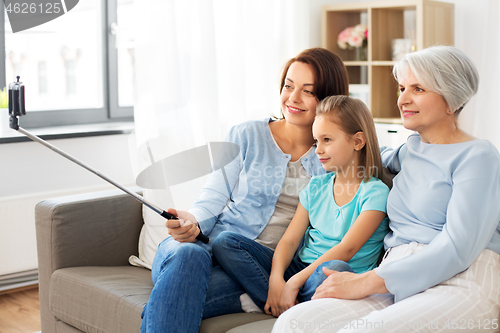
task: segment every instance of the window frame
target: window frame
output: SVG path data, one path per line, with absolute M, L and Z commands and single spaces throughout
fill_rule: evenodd
M 118 22 L 118 7 L 117 0 L 106 0 L 103 2 L 107 3 L 107 17 L 106 28 L 107 32 L 106 35 L 108 39 L 107 44 L 108 62 L 107 66 L 108 70 L 108 76 L 110 80 L 107 86 L 109 90 L 108 94 L 109 116 L 111 118 L 133 117 L 133 106 L 129 106 L 125 107 L 119 106 L 118 77 L 118 52 L 115 46 L 117 36 L 111 33 L 111 24 Z
M 116 37 L 110 33 L 110 29 L 111 23 L 117 21 L 117 0 L 98 1 L 101 5 L 101 17 L 102 25 L 101 29 L 102 43 L 102 57 L 101 55 L 102 67 L 103 107 L 99 108 L 85 109 L 73 109 L 51 110 L 36 112 L 30 112 L 29 105 L 26 106 L 27 114 L 20 119 L 20 124 L 25 128 L 38 128 L 43 127 L 76 125 L 97 123 L 116 122 L 133 121 L 133 106 L 124 107 L 120 107 L 118 103 L 118 64 L 117 51 L 114 46 Z M 12 82 L 6 82 L 6 73 L 5 32 L 0 34 L 0 46 L 3 50 L 0 54 L 0 87 L 7 87 Z M 4 27 L 6 11 L 4 9 L 0 18 L 0 26 Z M 31 87 L 26 87 L 27 93 Z

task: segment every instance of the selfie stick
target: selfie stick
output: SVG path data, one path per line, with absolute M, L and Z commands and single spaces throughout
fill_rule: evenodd
M 57 153 L 93 173 L 99 177 L 133 197 L 137 200 L 163 217 L 171 220 L 175 220 L 179 219 L 175 216 L 149 202 L 141 196 L 129 190 L 82 162 L 77 159 L 45 141 L 37 136 L 30 133 L 19 126 L 19 121 L 18 117 L 26 114 L 24 99 L 24 86 L 21 81 L 19 83 L 20 76 L 17 76 L 17 82 L 14 82 L 9 85 L 9 127 L 23 134 L 34 141 L 38 142 Z M 200 231 L 199 235 L 195 238 L 206 244 L 210 243 L 210 239 Z

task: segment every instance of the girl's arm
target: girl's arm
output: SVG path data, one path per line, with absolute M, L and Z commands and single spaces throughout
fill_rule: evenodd
M 295 214 L 286 231 L 279 242 L 273 256 L 269 285 L 268 298 L 264 309 L 266 313 L 278 317 L 281 313 L 279 306 L 279 302 L 283 288 L 285 284 L 284 278 L 284 274 L 291 262 L 303 238 L 309 224 L 309 215 L 307 210 L 299 203 L 295 213 Z
M 280 304 L 282 308 L 286 308 L 285 310 L 294 305 L 299 290 L 310 276 L 321 263 L 333 260 L 341 260 L 345 262 L 349 261 L 369 239 L 374 233 L 380 225 L 386 216 L 385 212 L 374 210 L 368 210 L 361 213 L 343 238 L 341 242 L 326 252 L 307 267 L 289 279 L 283 291 Z

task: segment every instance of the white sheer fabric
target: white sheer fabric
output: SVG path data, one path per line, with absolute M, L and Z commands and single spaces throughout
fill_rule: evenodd
M 286 60 L 308 47 L 309 31 L 309 6 L 306 1 L 294 0 L 237 0 L 143 0 L 136 2 L 138 18 L 136 41 L 136 94 L 135 115 L 137 146 L 141 147 L 146 141 L 156 139 L 162 142 L 160 150 L 152 149 L 155 160 L 204 144 L 209 141 L 220 141 L 231 126 L 249 119 L 256 119 L 279 113 L 279 81 L 281 70 Z
M 277 105 L 279 75 L 285 61 L 306 47 L 309 34 L 307 5 L 302 1 L 277 0 L 273 1 L 189 0 L 144 0 L 136 5 L 142 17 L 138 26 L 136 54 L 137 69 L 136 73 L 137 97 L 135 117 L 139 136 L 156 137 L 164 128 L 171 132 L 173 128 L 185 134 L 187 129 L 194 135 L 188 140 L 193 143 L 214 139 L 220 139 L 230 125 L 249 119 L 269 115 Z
M 467 0 L 455 0 L 455 45 L 469 55 L 473 60 L 478 68 L 480 79 L 479 91 L 460 115 L 459 122 L 462 128 L 476 137 L 492 141 L 499 150 L 500 148 L 500 113 L 498 109 L 500 104 L 500 23 L 498 19 L 500 15 L 500 2 L 496 0 L 471 1 Z

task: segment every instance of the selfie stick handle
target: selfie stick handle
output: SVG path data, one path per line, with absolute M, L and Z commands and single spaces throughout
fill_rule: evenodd
M 178 219 L 177 217 L 160 208 L 149 202 L 141 196 L 131 191 L 117 183 L 101 173 L 95 170 L 89 166 L 63 151 L 56 147 L 43 140 L 37 136 L 30 133 L 22 128 L 23 127 L 16 126 L 18 131 L 28 137 L 34 141 L 38 142 L 50 149 L 84 168 L 93 173 L 99 177 L 130 195 L 143 204 L 157 213 L 163 217 L 167 219 Z M 207 236 L 202 233 L 200 228 L 200 233 L 196 238 L 206 244 L 207 244 L 211 241 Z

